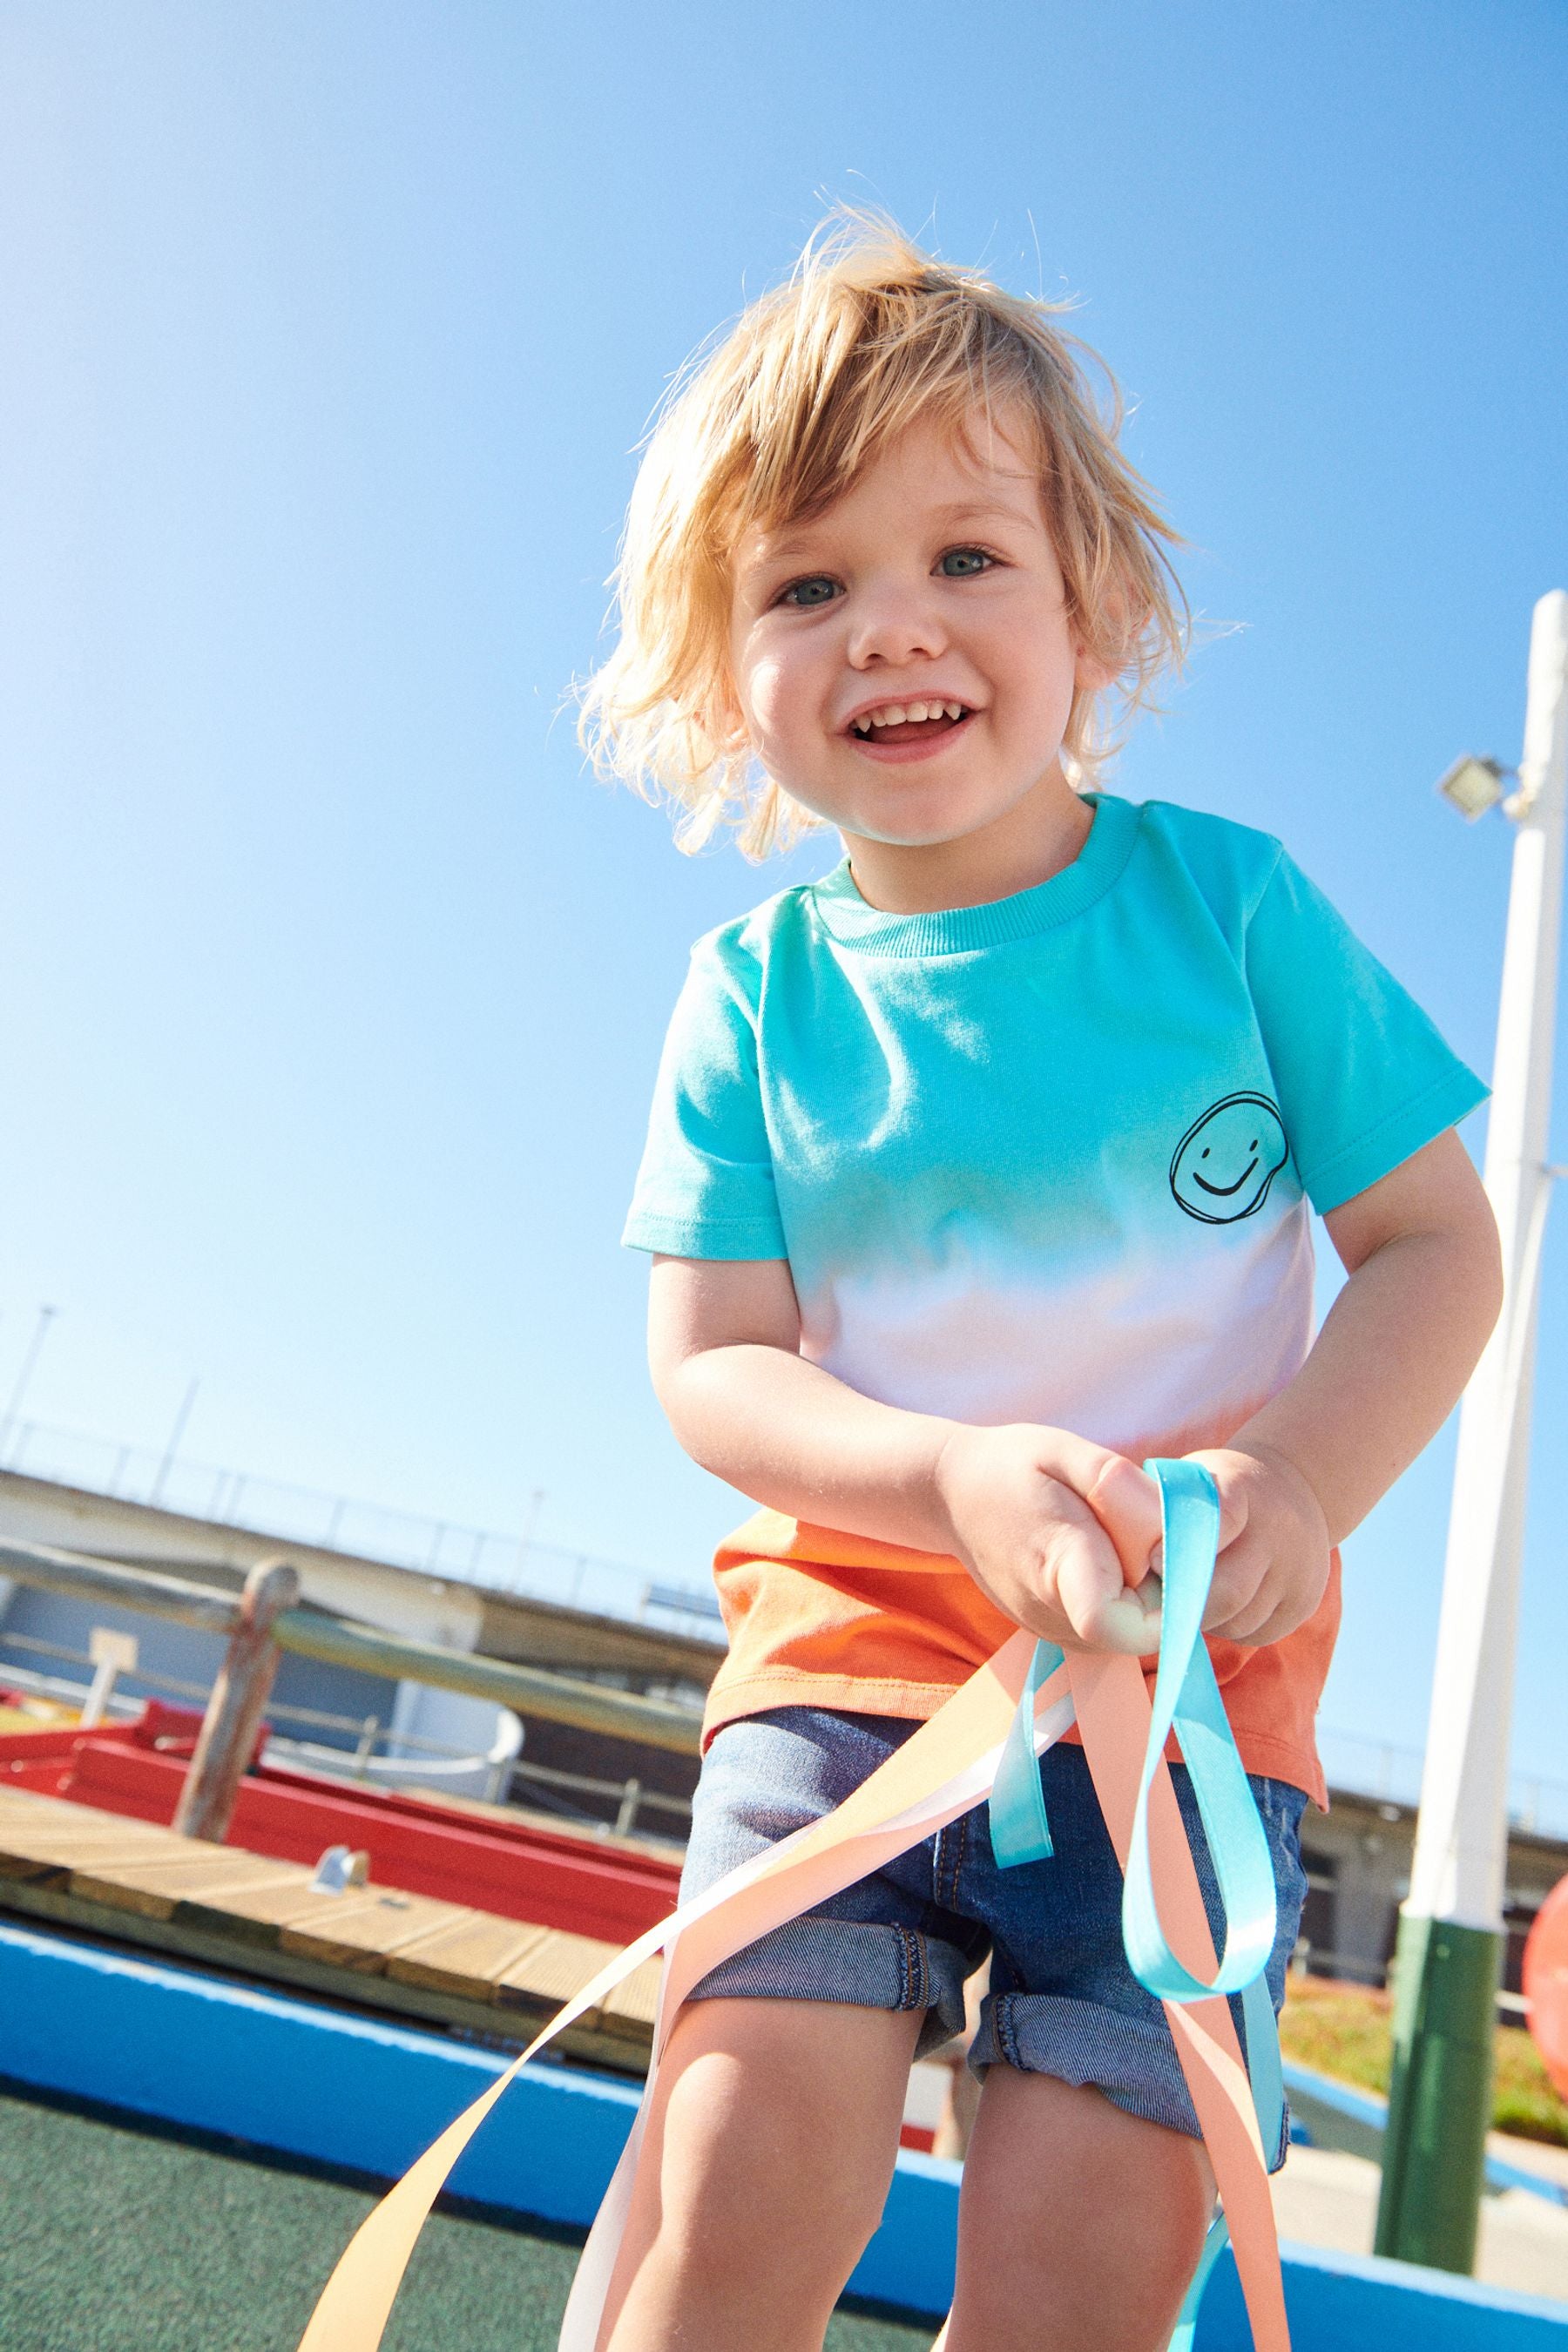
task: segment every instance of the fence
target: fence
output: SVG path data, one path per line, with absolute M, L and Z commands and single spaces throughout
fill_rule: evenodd
M 1423 1750 L 1331 1727 L 1319 1727 L 1319 1744 L 1330 1788 L 1411 1809 L 1418 1805 L 1424 1760 Z M 1536 1774 L 1516 1772 L 1510 1777 L 1509 1800 L 1510 1826 L 1521 1832 L 1568 1840 L 1568 1781 Z
M 37 1423 L 23 1423 L 12 1433 L 0 1469 L 265 1536 L 464 1582 L 503 1596 L 531 1599 L 659 1626 L 722 1643 L 711 1586 L 674 1582 L 637 1567 L 518 1536 L 407 1514 L 357 1500 Z
M 383 1633 L 298 1605 L 297 1571 L 281 1559 L 254 1566 L 238 1600 L 168 1577 L 44 1547 L 0 1540 L 0 1577 L 90 1601 L 105 1601 L 227 1636 L 226 1654 L 209 1701 L 174 1825 L 189 1834 L 222 1841 L 260 1723 L 281 1649 L 391 1679 L 415 1681 L 489 1699 L 506 1708 L 686 1755 L 698 1752 L 700 1714 L 654 1697 Z M 643 1792 L 626 1786 L 632 1817 Z
M 390 1726 L 373 1714 L 361 1718 L 268 1699 L 267 1720 L 344 1735 L 342 1747 L 273 1732 L 264 1759 L 363 1783 L 374 1776 L 416 1785 L 429 1772 L 488 1771 L 489 1802 L 524 1801 L 593 1831 L 605 1826 L 601 1818 L 569 1801 L 572 1796 L 597 1796 L 616 1803 L 616 1833 L 631 1834 L 648 1810 L 674 1817 L 679 1828 L 667 1833 L 682 1844 L 690 1816 L 690 1801 L 647 1789 L 636 1775 L 615 1780 L 535 1763 L 523 1753 L 522 1727 L 514 1716 L 516 1742 L 502 1739 L 482 1759 L 453 1745 Z M 95 1662 L 89 1653 L 0 1629 L 0 1682 L 14 1689 L 80 1708 L 92 1685 Z M 189 1702 L 205 1709 L 211 1698 L 210 1686 L 137 1667 L 120 1670 L 102 1693 L 103 1714 L 132 1720 L 140 1711 L 141 1700 L 123 1693 L 127 1683 L 152 1696 Z M 16 1662 L 18 1654 L 85 1670 L 76 1675 L 53 1674 Z M 382 1745 L 408 1752 L 376 1757 Z

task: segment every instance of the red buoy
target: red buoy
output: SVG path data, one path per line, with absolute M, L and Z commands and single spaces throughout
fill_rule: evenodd
M 1522 1959 L 1522 1991 L 1526 2001 L 1529 2027 L 1555 2089 L 1568 2099 L 1568 1877 L 1563 1878 L 1545 1900 L 1528 1936 Z

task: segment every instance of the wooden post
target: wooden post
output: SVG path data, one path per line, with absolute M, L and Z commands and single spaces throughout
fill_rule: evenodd
M 271 1633 L 275 1617 L 298 1601 L 299 1579 L 295 1568 L 282 1559 L 258 1564 L 247 1577 L 237 1622 L 230 1637 L 225 1659 L 210 1697 L 193 1760 L 184 1780 L 173 1827 L 181 1834 L 221 1843 L 226 1838 L 242 1776 L 248 1764 L 280 1654 Z

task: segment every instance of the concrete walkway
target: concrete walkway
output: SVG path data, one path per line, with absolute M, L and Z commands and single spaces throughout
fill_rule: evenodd
M 1379 2167 L 1367 2158 L 1334 2150 L 1296 2147 L 1272 2186 L 1280 2236 L 1309 2245 L 1358 2254 L 1371 2254 L 1380 2181 Z M 1568 2301 L 1568 2206 L 1553 2204 L 1528 2190 L 1512 2189 L 1483 2200 L 1480 2241 L 1476 2273 L 1479 2282 L 1521 2293 Z M 1517 2161 L 1518 2142 L 1499 2142 L 1497 2151 Z

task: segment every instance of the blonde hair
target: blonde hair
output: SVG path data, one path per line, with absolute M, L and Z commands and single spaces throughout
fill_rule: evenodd
M 745 856 L 758 861 L 820 822 L 756 766 L 729 683 L 730 557 L 742 531 L 773 529 L 822 512 L 905 425 L 931 417 L 963 434 L 977 408 L 991 425 L 998 405 L 1024 412 L 1074 634 L 1109 685 L 1075 693 L 1063 743 L 1076 782 L 1092 781 L 1116 745 L 1118 729 L 1184 661 L 1190 614 L 1166 551 L 1181 543 L 1117 444 L 1123 405 L 1105 363 L 1055 322 L 1070 305 L 1009 294 L 977 272 L 936 260 L 881 215 L 839 208 L 814 232 L 788 280 L 748 305 L 716 348 L 689 361 L 672 382 L 645 445 L 613 580 L 620 629 L 615 652 L 581 690 L 580 740 L 598 773 L 676 805 L 678 845 L 693 852 L 729 822 Z M 1105 407 L 1096 399 L 1089 367 L 1104 381 Z

